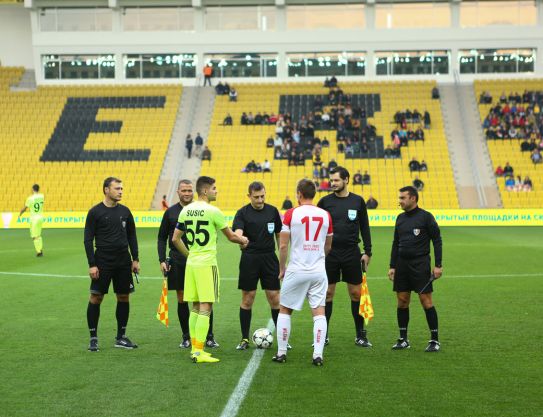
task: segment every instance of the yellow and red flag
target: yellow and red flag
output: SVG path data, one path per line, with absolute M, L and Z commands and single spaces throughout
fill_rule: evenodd
M 365 325 L 368 325 L 369 321 L 374 317 L 374 311 L 371 300 L 367 283 L 366 277 L 366 273 L 364 271 L 363 276 L 360 301 L 359 311 L 359 315 L 364 318 Z
M 168 297 L 167 299 L 168 291 L 167 280 L 164 279 L 162 289 L 160 301 L 156 314 L 156 318 L 167 327 L 169 323 L 168 314 Z

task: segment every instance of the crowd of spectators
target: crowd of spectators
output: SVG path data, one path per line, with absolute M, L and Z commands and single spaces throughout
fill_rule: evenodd
M 491 106 L 488 113 L 483 122 L 483 127 L 487 139 L 528 139 L 541 140 L 541 136 L 543 131 L 543 116 L 541 110 L 543 103 L 543 91 L 525 91 L 521 96 L 517 92 L 512 93 L 508 96 L 504 93 L 500 96 L 499 101 L 495 106 Z M 490 104 L 492 101 L 492 97 L 490 97 Z
M 248 173 L 269 172 L 271 172 L 271 164 L 267 158 L 262 164 L 254 161 L 255 160 L 251 160 L 241 171 L 241 172 Z
M 408 166 L 410 170 L 410 172 L 424 172 L 428 171 L 428 167 L 425 161 L 423 160 L 419 161 L 415 158 L 417 157 L 413 157 L 411 161 L 409 162 Z
M 504 184 L 507 191 L 532 191 L 533 185 L 532 181 L 529 176 L 525 176 L 524 181 L 519 174 L 515 178 L 514 172 L 514 168 L 507 161 L 504 167 L 500 166 L 496 167 L 495 174 L 498 177 L 505 177 L 505 180 Z

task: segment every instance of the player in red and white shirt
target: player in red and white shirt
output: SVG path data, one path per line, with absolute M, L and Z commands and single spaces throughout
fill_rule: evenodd
M 325 306 L 328 283 L 325 267 L 325 257 L 331 249 L 333 231 L 331 218 L 328 212 L 313 205 L 312 203 L 316 193 L 316 187 L 312 181 L 304 179 L 297 184 L 297 197 L 299 206 L 289 210 L 285 213 L 282 230 L 280 234 L 280 273 L 279 278 L 283 281 L 280 293 L 280 308 L 277 324 L 278 353 L 273 357 L 273 361 L 282 363 L 286 361 L 287 346 L 291 328 L 291 315 L 293 310 L 301 310 L 306 297 L 312 311 L 314 326 L 314 342 L 313 365 L 322 366 L 324 345 L 327 329 L 327 324 L 325 316 Z M 290 262 L 286 268 L 289 241 L 291 246 L 290 253 Z

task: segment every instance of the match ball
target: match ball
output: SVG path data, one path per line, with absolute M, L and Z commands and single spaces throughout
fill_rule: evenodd
M 265 328 L 260 328 L 253 333 L 252 340 L 256 347 L 260 349 L 266 349 L 271 347 L 274 338 L 272 333 L 269 329 Z

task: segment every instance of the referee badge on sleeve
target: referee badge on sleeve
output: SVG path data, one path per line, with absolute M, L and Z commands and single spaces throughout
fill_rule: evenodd
M 349 220 L 354 221 L 357 217 L 357 211 L 355 210 L 349 209 L 348 212 L 348 216 Z
M 417 236 L 420 234 L 420 229 L 413 229 L 413 233 L 416 237 Z
M 275 229 L 275 223 L 271 222 L 273 223 L 267 223 L 268 231 L 270 234 L 274 233 Z

